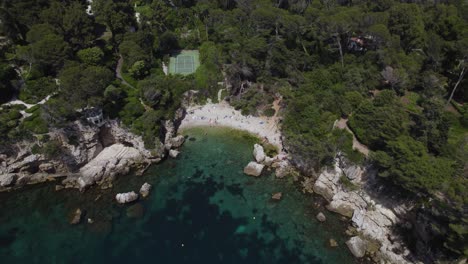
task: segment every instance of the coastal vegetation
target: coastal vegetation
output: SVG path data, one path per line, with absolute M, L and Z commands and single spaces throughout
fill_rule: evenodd
M 38 104 L 26 110 L 25 104 L 0 106 L 0 153 L 15 143 L 39 136 L 81 118 L 80 109 L 95 107 L 103 109 L 105 117 L 118 119 L 132 131 L 142 136 L 147 148 L 155 148 L 155 140 L 163 136 L 162 122 L 173 118 L 187 91 L 198 90 L 196 101 L 217 100 L 219 88 L 227 88 L 226 96 L 231 105 L 246 115 L 274 115 L 273 101 L 281 96 L 282 131 L 285 145 L 296 164 L 305 173 L 312 174 L 331 164 L 339 151 L 357 164 L 373 164 L 382 182 L 414 202 L 413 213 L 418 218 L 430 219 L 424 234 L 416 231 L 407 233 L 410 240 L 423 242 L 424 249 L 414 247 L 435 259 L 449 260 L 468 255 L 467 176 L 468 159 L 468 4 L 462 0 L 434 1 L 361 0 L 357 1 L 336 0 L 94 0 L 88 13 L 88 2 L 79 0 L 49 1 L 18 0 L 4 2 L 1 8 L 0 41 L 0 102 L 5 103 L 17 98 L 27 104 Z M 181 49 L 198 49 L 201 65 L 193 75 L 165 75 L 162 66 L 171 52 Z M 334 128 L 334 121 L 344 117 L 357 139 L 372 151 L 367 159 L 352 149 L 352 134 Z M 57 143 L 41 137 L 45 145 L 40 151 L 52 156 L 60 153 Z

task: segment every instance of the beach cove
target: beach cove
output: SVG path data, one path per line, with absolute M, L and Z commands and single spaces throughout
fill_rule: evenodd
M 315 204 L 312 195 L 302 194 L 299 187 L 290 179 L 278 179 L 268 171 L 255 178 L 244 175 L 242 169 L 252 158 L 252 136 L 243 132 L 226 128 L 194 127 L 181 130 L 187 139 L 177 159 L 169 159 L 160 164 L 151 166 L 143 176 L 130 175 L 117 178 L 112 189 L 104 190 L 92 188 L 83 193 L 73 190 L 55 192 L 53 184 L 31 186 L 15 192 L 0 194 L 2 205 L 0 212 L 0 255 L 6 263 L 30 262 L 35 263 L 100 263 L 107 261 L 119 263 L 156 261 L 160 263 L 240 263 L 357 263 L 345 246 L 345 225 L 338 216 L 326 211 Z M 117 192 L 138 191 L 144 181 L 154 186 L 149 197 L 127 205 L 118 205 L 114 199 Z M 85 212 L 79 225 L 69 225 L 69 215 L 78 207 Z M 315 217 L 320 210 L 326 215 L 328 221 L 321 223 Z M 328 244 L 331 238 L 337 241 L 339 247 L 333 248 Z M 272 200 L 272 194 L 282 192 L 281 200 Z

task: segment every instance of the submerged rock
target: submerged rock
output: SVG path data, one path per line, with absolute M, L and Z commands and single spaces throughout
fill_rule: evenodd
M 326 220 L 326 216 L 321 212 L 319 212 L 316 216 L 317 220 L 321 222 L 325 222 Z
M 260 163 L 264 161 L 265 159 L 265 155 L 264 150 L 262 146 L 258 144 L 255 144 L 254 146 L 253 155 L 255 158 L 256 162 Z
M 127 208 L 126 213 L 127 217 L 132 218 L 141 218 L 144 214 L 144 207 L 139 203 L 137 203 Z
M 255 176 L 260 176 L 265 165 L 254 162 L 249 162 L 249 163 L 244 169 L 244 173 L 248 175 Z
M 117 194 L 116 197 L 115 197 L 118 203 L 123 204 L 132 202 L 138 199 L 138 194 L 133 191 L 132 192 L 122 193 Z
M 331 238 L 330 240 L 329 238 L 329 246 L 332 247 L 338 247 L 338 244 L 336 240 Z
M 150 190 L 152 186 L 149 184 L 145 182 L 140 189 L 140 193 L 143 198 L 147 197 L 149 194 Z
M 281 200 L 282 196 L 282 193 L 280 192 L 276 192 L 278 193 L 274 193 L 271 198 L 274 200 Z
M 70 224 L 75 225 L 80 223 L 82 215 L 82 210 L 79 208 L 75 210 L 71 216 L 70 223 Z
M 354 236 L 347 241 L 346 244 L 351 252 L 355 257 L 360 258 L 364 256 L 367 248 L 367 242 L 359 237 L 360 236 Z

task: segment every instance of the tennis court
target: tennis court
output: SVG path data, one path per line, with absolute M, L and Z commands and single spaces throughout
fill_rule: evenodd
M 179 74 L 186 75 L 191 74 L 195 72 L 199 65 L 199 52 L 196 50 L 183 50 L 170 56 L 169 71 L 170 74 Z

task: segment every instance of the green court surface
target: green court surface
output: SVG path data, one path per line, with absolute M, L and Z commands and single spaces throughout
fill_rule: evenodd
M 194 73 L 200 64 L 199 59 L 199 54 L 198 50 L 182 50 L 182 51 L 172 54 L 170 58 L 169 67 L 169 74 L 177 74 L 188 75 Z

